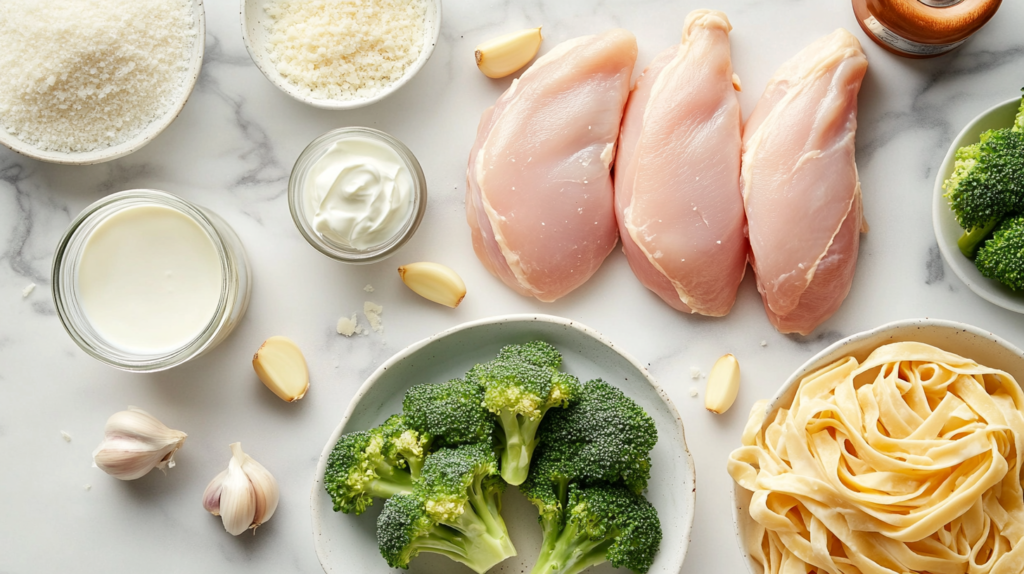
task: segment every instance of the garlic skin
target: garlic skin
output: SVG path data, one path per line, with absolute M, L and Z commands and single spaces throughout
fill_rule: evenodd
M 128 410 L 117 412 L 106 421 L 103 441 L 93 453 L 94 465 L 110 475 L 121 480 L 133 480 L 144 476 L 154 468 L 165 469 L 174 467 L 173 455 L 184 444 L 187 434 L 170 428 L 148 413 L 136 407 L 129 407 Z
M 207 486 L 203 496 L 203 507 L 213 515 L 221 517 L 225 530 L 229 533 L 236 536 L 251 528 L 253 530 L 270 519 L 278 506 L 279 498 L 278 484 L 271 474 L 260 464 L 242 451 L 241 444 L 237 442 L 231 444 L 232 456 L 226 470 L 218 474 Z

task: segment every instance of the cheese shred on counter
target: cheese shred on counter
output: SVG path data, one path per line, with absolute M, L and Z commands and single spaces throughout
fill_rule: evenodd
M 766 574 L 788 573 L 845 574 L 1019 574 L 1024 571 L 1024 502 L 1021 479 L 1024 438 L 1024 393 L 1010 375 L 925 344 L 905 342 L 880 346 L 861 363 L 849 356 L 802 378 L 791 407 L 779 409 L 766 422 L 765 401 L 754 406 L 739 449 L 730 456 L 728 472 L 741 487 L 753 492 L 748 511 L 755 524 L 747 543 L 748 554 L 762 565 Z
M 165 116 L 185 90 L 191 50 L 196 34 L 191 0 L 0 0 L 0 126 L 21 140 L 50 151 L 85 152 L 120 144 L 138 135 L 150 123 Z
M 268 47 L 270 58 L 279 73 L 295 85 L 307 90 L 316 98 L 346 100 L 368 98 L 400 79 L 419 56 L 423 45 L 426 9 L 425 0 L 278 0 L 267 5 L 266 12 L 270 17 Z

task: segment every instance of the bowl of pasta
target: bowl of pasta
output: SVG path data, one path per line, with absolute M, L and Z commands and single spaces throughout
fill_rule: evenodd
M 738 448 L 729 457 L 728 470 L 733 479 L 735 529 L 751 574 L 785 571 L 857 572 L 1024 572 L 1024 508 L 1021 477 L 1024 454 L 1024 393 L 1017 381 L 1024 381 L 1024 352 L 984 329 L 950 321 L 917 319 L 891 323 L 841 340 L 812 357 L 787 380 L 773 398 L 755 403 Z

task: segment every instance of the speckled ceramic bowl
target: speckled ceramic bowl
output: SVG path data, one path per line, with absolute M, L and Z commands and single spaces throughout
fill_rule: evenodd
M 266 23 L 268 18 L 264 8 L 275 0 L 241 0 L 241 20 L 243 40 L 252 60 L 269 81 L 286 94 L 299 101 L 321 109 L 340 110 L 360 108 L 381 100 L 398 90 L 417 74 L 430 57 L 438 40 L 441 24 L 442 4 L 441 0 L 427 0 L 427 10 L 422 48 L 419 57 L 406 71 L 400 79 L 368 98 L 352 99 L 328 99 L 315 97 L 306 90 L 282 76 L 271 61 L 267 45 L 269 33 Z
M 376 426 L 392 414 L 400 412 L 405 391 L 413 385 L 428 382 L 442 382 L 460 376 L 477 363 L 491 359 L 506 344 L 542 339 L 556 346 L 564 356 L 564 369 L 584 381 L 599 377 L 615 385 L 640 404 L 656 421 L 659 439 L 652 453 L 652 474 L 647 495 L 658 511 L 665 535 L 650 574 L 679 574 L 686 554 L 695 511 L 695 476 L 680 417 L 667 395 L 638 362 L 595 331 L 568 319 L 544 315 L 508 315 L 462 324 L 414 344 L 387 360 L 368 378 L 349 405 L 341 422 L 325 444 L 313 482 L 310 501 L 315 549 L 325 571 L 330 574 L 393 572 L 378 553 L 375 532 L 376 519 L 383 505 L 378 501 L 361 516 L 335 513 L 322 481 L 328 457 L 341 434 Z M 503 498 L 503 516 L 518 554 L 488 571 L 493 574 L 528 572 L 539 551 L 541 536 L 536 509 L 520 495 L 515 487 L 509 487 Z M 436 554 L 423 553 L 412 561 L 409 572 L 438 574 L 471 573 L 469 569 Z M 587 571 L 595 574 L 618 572 L 607 564 Z
M 177 118 L 189 98 L 197 80 L 201 69 L 205 48 L 206 25 L 204 0 L 193 0 L 193 15 L 197 32 L 192 46 L 185 83 L 178 99 L 162 116 L 148 125 L 133 138 L 117 145 L 86 152 L 61 152 L 46 150 L 19 139 L 4 129 L 0 128 L 0 144 L 28 157 L 46 162 L 71 165 L 87 165 L 105 162 L 133 153 L 153 140 Z
M 794 372 L 782 385 L 767 407 L 768 416 L 765 420 L 770 422 L 772 413 L 791 404 L 801 379 L 806 375 L 845 356 L 852 356 L 862 362 L 873 350 L 883 345 L 896 342 L 914 341 L 928 344 L 973 360 L 980 364 L 1008 372 L 1019 381 L 1024 381 L 1024 352 L 1003 339 L 983 329 L 956 322 L 925 318 L 893 322 L 840 340 L 815 355 Z M 749 514 L 750 492 L 733 483 L 734 506 L 733 510 L 738 542 L 751 574 L 763 574 L 763 568 L 747 553 L 747 543 L 754 523 Z
M 956 151 L 961 147 L 978 142 L 980 134 L 990 129 L 1011 127 L 1022 100 L 1016 97 L 986 110 L 969 123 L 953 141 L 938 172 L 934 186 L 933 209 L 933 225 L 938 245 L 946 262 L 957 276 L 975 293 L 991 303 L 1018 313 L 1024 313 L 1024 293 L 1016 292 L 998 282 L 982 276 L 972 261 L 960 252 L 957 242 L 963 233 L 952 212 L 944 195 L 943 182 L 953 173 Z

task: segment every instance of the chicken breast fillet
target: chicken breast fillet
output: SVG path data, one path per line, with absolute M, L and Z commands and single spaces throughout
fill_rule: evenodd
M 805 48 L 775 73 L 743 129 L 742 186 L 752 254 L 751 260 L 768 317 L 779 332 L 808 334 L 837 310 L 850 290 L 856 265 L 862 221 L 861 191 L 855 160 L 855 139 L 858 93 L 867 68 L 867 60 L 856 37 L 842 28 Z
M 598 35 L 578 38 L 564 42 L 536 61 L 482 116 L 468 166 L 466 207 L 475 253 L 488 270 L 517 292 L 544 301 L 555 301 L 590 279 L 614 247 L 617 239 L 610 168 L 638 47 L 632 33 L 617 29 Z
M 659 54 L 638 80 L 626 106 L 615 169 L 616 211 L 623 250 L 634 273 L 642 283 L 678 311 L 721 317 L 730 311 L 747 264 L 748 243 L 744 232 L 745 218 L 740 188 L 740 169 L 742 120 L 737 94 L 738 82 L 732 70 L 728 32 L 732 29 L 725 14 L 711 10 L 695 10 L 685 20 L 681 43 Z

